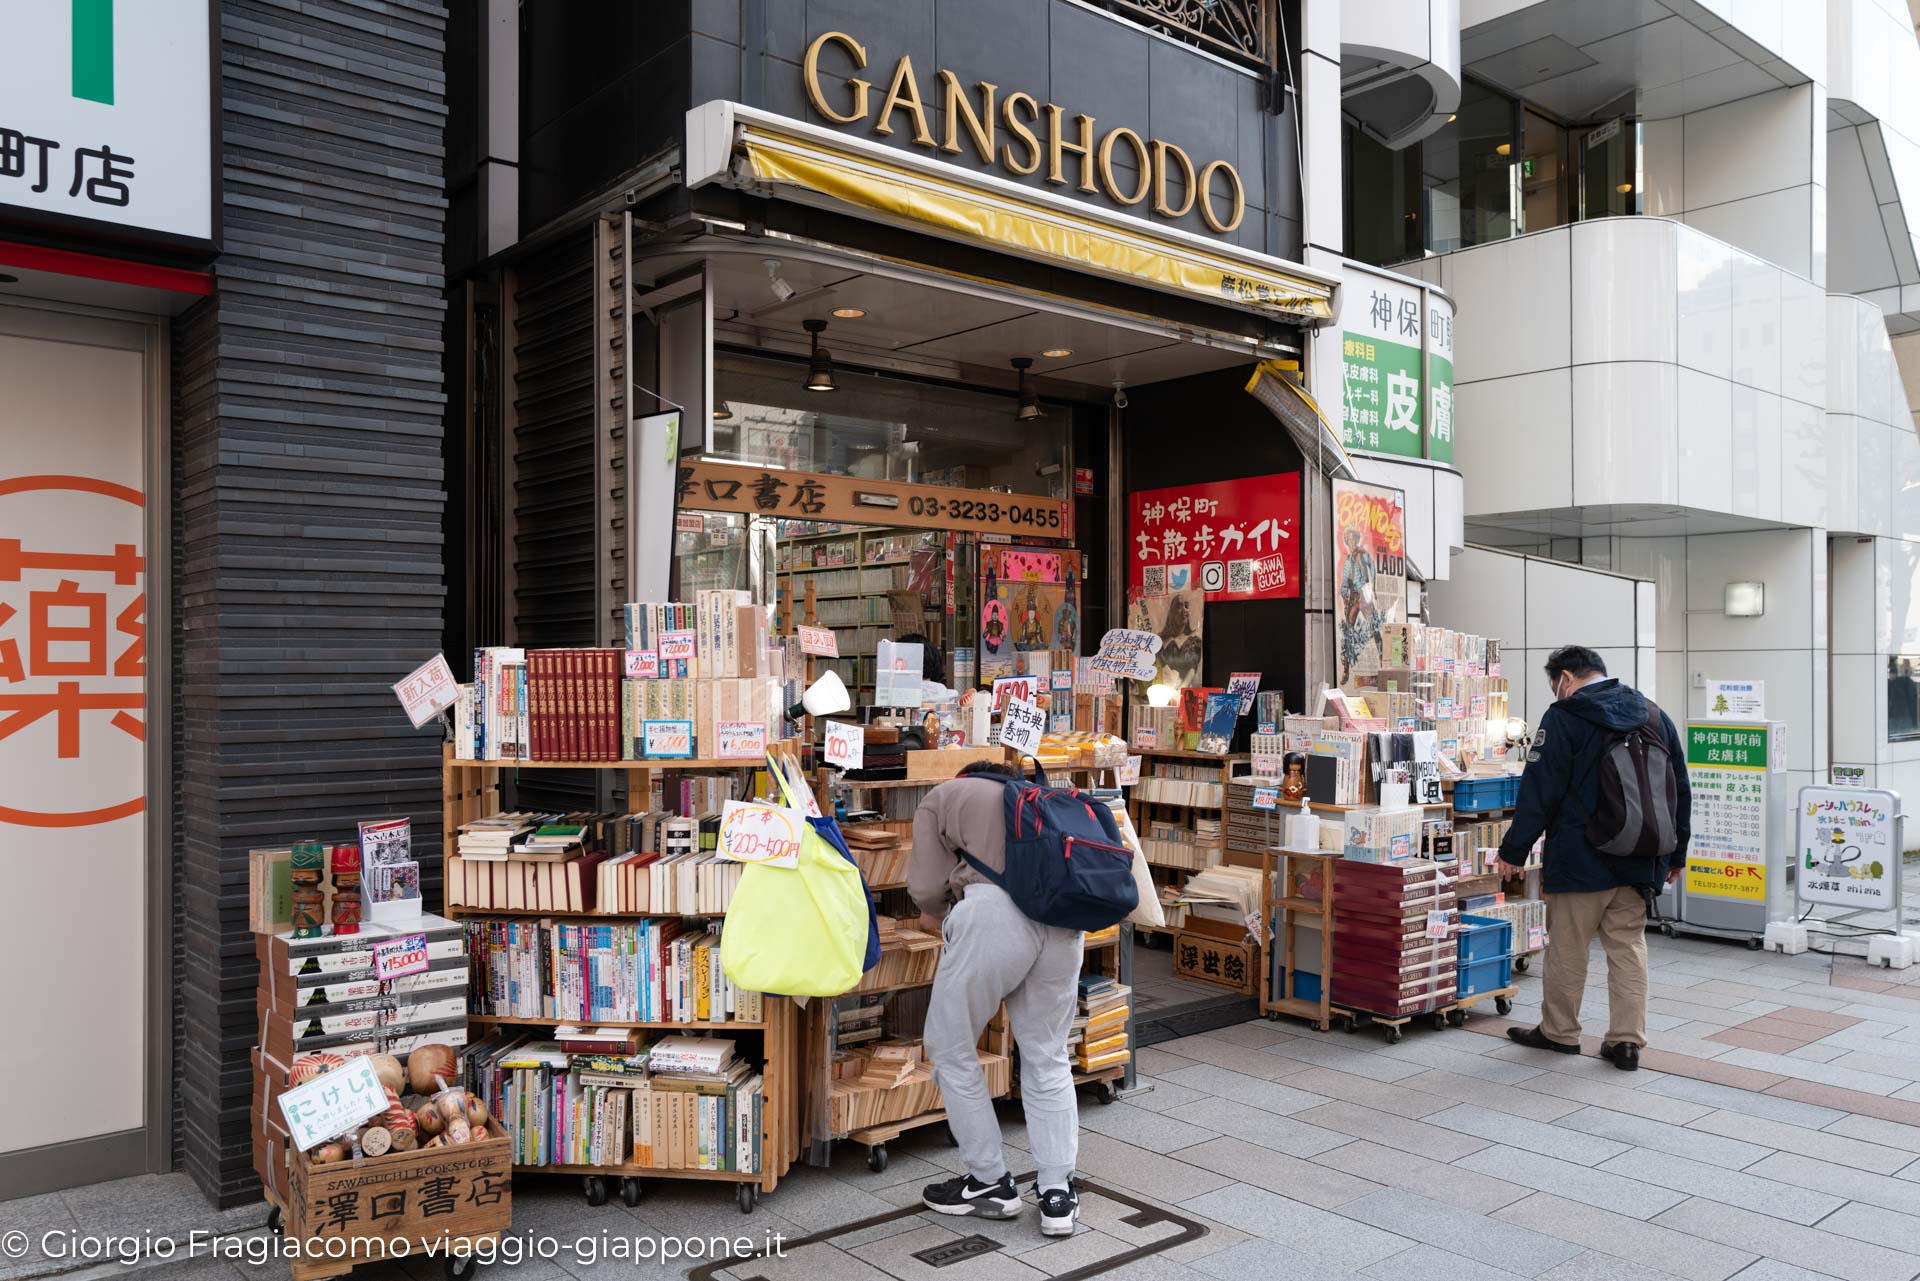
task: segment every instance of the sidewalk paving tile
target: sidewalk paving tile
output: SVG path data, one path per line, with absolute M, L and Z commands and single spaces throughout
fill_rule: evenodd
M 1447 1165 L 1404 1153 L 1362 1139 L 1314 1158 L 1317 1163 L 1336 1168 L 1383 1185 L 1397 1187 L 1451 1203 L 1472 1213 L 1485 1214 L 1530 1195 L 1532 1190 L 1500 1177 L 1489 1177 L 1458 1165 Z
M 1848 1115 L 1823 1128 L 1826 1133 L 1839 1135 L 1900 1150 L 1912 1154 L 1920 1154 L 1920 1126 L 1898 1123 L 1870 1116 Z
M 1905 1252 L 1920 1250 L 1920 1217 L 1901 1213 L 1876 1206 L 1849 1203 L 1819 1223 L 1822 1230 Z
M 1577 1164 L 1515 1148 L 1496 1145 L 1454 1162 L 1455 1166 L 1639 1219 L 1649 1219 L 1683 1201 L 1686 1196 L 1632 1176 L 1624 1169 L 1616 1173 L 1607 1167 L 1631 1161 L 1639 1150 L 1631 1150 L 1598 1167 Z
M 1401 1059 L 1397 1054 L 1390 1057 L 1365 1048 L 1352 1048 L 1323 1039 L 1308 1041 L 1297 1039 L 1265 1046 L 1259 1053 L 1296 1065 L 1292 1071 L 1304 1070 L 1304 1066 L 1316 1066 L 1338 1070 L 1384 1082 L 1393 1082 L 1426 1070 L 1421 1063 Z
M 1816 1271 L 1765 1258 L 1758 1260 L 1739 1274 L 1739 1281 L 1842 1281 L 1829 1273 Z
M 1537 1194 L 1493 1213 L 1494 1219 L 1532 1228 L 1603 1253 L 1691 1281 L 1724 1281 L 1759 1256 L 1747 1250 L 1733 1248 L 1699 1236 L 1646 1222 L 1545 1193 Z
M 1920 1081 L 1920 1057 L 1908 1057 L 1897 1054 L 1853 1048 L 1832 1063 L 1830 1071 L 1837 1070 L 1894 1078 L 1904 1084 Z M 1834 1076 L 1834 1084 L 1844 1083 Z M 1920 1049 L 1914 1049 L 1913 1053 L 1920 1056 Z
M 1490 1141 L 1453 1130 L 1384 1114 L 1362 1106 L 1344 1102 L 1333 1102 L 1296 1114 L 1296 1119 L 1357 1138 L 1369 1139 L 1400 1150 L 1442 1162 L 1450 1162 L 1488 1146 Z
M 1723 1110 L 1692 1122 L 1688 1128 L 1759 1144 L 1778 1150 L 1788 1150 L 1885 1175 L 1894 1174 L 1913 1161 L 1913 1154 L 1825 1131 L 1816 1131 Z
M 1221 1133 L 1219 1127 L 1205 1125 L 1136 1107 L 1127 1102 L 1117 1102 L 1113 1104 L 1079 1108 L 1078 1114 L 1082 1130 L 1101 1134 L 1162 1154 L 1199 1144 Z
M 1257 1236 L 1317 1257 L 1332 1272 L 1356 1270 L 1413 1247 L 1414 1240 L 1246 1184 L 1235 1184 L 1180 1201 L 1182 1210 L 1191 1210 Z
M 1261 1047 L 1246 1046 L 1199 1035 L 1166 1044 L 1177 1046 L 1176 1053 L 1196 1062 L 1238 1072 L 1258 1079 L 1276 1080 L 1301 1070 L 1300 1061 L 1273 1053 L 1283 1046 L 1296 1043 L 1291 1039 Z M 1156 1075 L 1173 1076 L 1172 1072 L 1163 1071 Z
M 1645 1073 L 1623 1074 L 1610 1064 L 1603 1064 L 1608 1077 L 1648 1076 L 1639 1089 L 1623 1088 L 1595 1075 L 1550 1072 L 1520 1084 L 1519 1089 L 1543 1093 L 1589 1105 L 1603 1107 L 1681 1126 L 1713 1110 L 1710 1106 L 1654 1092 L 1653 1087 L 1668 1078 L 1664 1074 L 1657 1076 Z
M 1399 1189 L 1384 1189 L 1340 1208 L 1341 1216 L 1406 1235 L 1424 1243 L 1518 1275 L 1531 1276 L 1579 1255 L 1582 1247 L 1547 1233 L 1497 1221 Z
M 1310 1067 L 1285 1079 L 1290 1086 L 1334 1099 L 1356 1104 L 1410 1119 L 1418 1119 L 1449 1106 L 1445 1099 L 1419 1089 L 1417 1082 L 1431 1075 L 1425 1072 L 1390 1084 L 1329 1068 Z
M 1807 1268 L 1828 1270 L 1851 1281 L 1910 1281 L 1920 1269 L 1920 1255 L 1906 1253 L 1734 1207 L 1695 1197 L 1658 1217 L 1654 1222 L 1721 1244 L 1758 1252 L 1764 1257 Z
M 1239 1139 L 1222 1137 L 1176 1153 L 1178 1160 L 1232 1178 L 1239 1182 L 1287 1196 L 1291 1199 L 1323 1209 L 1332 1209 L 1379 1190 L 1372 1181 L 1323 1165 L 1243 1142 Z
M 1422 1244 L 1362 1270 L 1361 1275 L 1387 1281 L 1517 1281 L 1530 1274 L 1501 1270 L 1479 1261 L 1430 1245 Z
M 1599 1167 L 1684 1196 L 1696 1196 L 1778 1217 L 1803 1225 L 1813 1225 L 1845 1203 L 1843 1198 L 1797 1187 L 1748 1171 L 1736 1171 L 1670 1154 L 1638 1148 Z
M 1190 1265 L 1197 1272 L 1226 1281 L 1326 1281 L 1329 1269 L 1327 1260 L 1321 1256 L 1306 1254 L 1269 1240 L 1252 1239 L 1207 1256 Z
M 1855 1025 L 1859 1020 L 1825 1011 L 1806 1008 L 1797 1004 L 1787 1004 L 1776 1011 L 1769 1017 L 1833 1031 L 1840 1031 Z
M 1751 1030 L 1744 1024 L 1709 1034 L 1704 1038 L 1740 1048 L 1785 1055 L 1809 1043 L 1813 1038 L 1791 1038 Z
M 1674 1274 L 1628 1262 L 1618 1257 L 1589 1249 L 1567 1262 L 1540 1274 L 1540 1281 L 1671 1281 Z
M 1148 1087 L 1126 1097 L 1125 1101 L 1135 1107 L 1164 1114 L 1170 1114 L 1191 1103 L 1206 1100 L 1209 1096 L 1204 1092 L 1163 1078 L 1136 1075 L 1137 1084 Z
M 1669 1075 L 1648 1087 L 1646 1093 L 1674 1097 L 1716 1108 L 1729 1108 L 1810 1129 L 1821 1129 L 1848 1114 L 1840 1109 L 1818 1106 L 1764 1093 L 1758 1093 L 1675 1075 Z
M 1330 1101 L 1322 1096 L 1273 1081 L 1262 1079 L 1210 1064 L 1197 1063 L 1166 1075 L 1165 1079 L 1214 1096 L 1229 1098 L 1282 1115 L 1290 1115 Z
M 1767 1094 L 1905 1124 L 1920 1125 L 1920 1098 L 1897 1098 L 1851 1090 L 1823 1083 L 1790 1079 L 1778 1082 L 1764 1090 Z
M 1464 1103 L 1432 1116 L 1430 1122 L 1495 1142 L 1586 1165 L 1596 1165 L 1626 1150 L 1631 1143 L 1563 1127 L 1568 1119 L 1548 1124 L 1511 1116 Z M 1600 1110 L 1587 1108 L 1573 1117 Z
M 1548 1122 L 1578 1110 L 1581 1105 L 1577 1102 L 1505 1087 L 1491 1087 L 1482 1081 L 1450 1072 L 1431 1071 L 1398 1083 L 1403 1087 L 1462 1103 L 1468 1103 L 1535 1121 Z
M 1171 1204 L 1199 1193 L 1229 1186 L 1233 1179 L 1104 1136 L 1083 1134 L 1080 1138 L 1077 1167 L 1096 1181 L 1140 1194 L 1143 1199 L 1164 1204 Z
M 1302 1158 L 1312 1157 L 1352 1142 L 1351 1136 L 1322 1128 L 1292 1117 L 1284 1116 L 1229 1099 L 1209 1097 L 1168 1113 L 1172 1118 L 1193 1122 L 1271 1150 Z
M 1764 1157 L 1773 1149 L 1686 1127 L 1674 1126 L 1608 1110 L 1589 1107 L 1555 1122 L 1556 1126 L 1613 1140 L 1623 1147 L 1634 1146 L 1667 1152 L 1731 1169 L 1741 1169 Z

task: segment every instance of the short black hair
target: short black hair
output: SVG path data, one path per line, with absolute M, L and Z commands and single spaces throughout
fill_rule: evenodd
M 963 766 L 959 772 L 958 777 L 985 775 L 1006 778 L 1015 778 L 1021 776 L 1014 768 L 1004 762 L 987 759 L 978 759 Z
M 1577 677 L 1605 676 L 1607 672 L 1605 662 L 1597 652 L 1584 646 L 1568 645 L 1554 650 L 1546 660 L 1545 669 L 1550 681 L 1557 680 L 1562 674 L 1569 673 Z

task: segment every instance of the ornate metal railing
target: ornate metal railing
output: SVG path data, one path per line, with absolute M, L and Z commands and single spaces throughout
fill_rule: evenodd
M 1106 8 L 1147 25 L 1185 43 L 1247 63 L 1264 66 L 1271 64 L 1276 0 L 1096 0 Z

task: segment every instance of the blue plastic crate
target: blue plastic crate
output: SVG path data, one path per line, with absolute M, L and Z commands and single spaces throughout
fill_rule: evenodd
M 1463 961 L 1459 964 L 1457 978 L 1457 997 L 1463 998 L 1506 987 L 1512 983 L 1512 955 L 1497 955 L 1473 962 Z
M 1517 805 L 1520 793 L 1521 781 L 1521 775 L 1510 775 L 1505 777 L 1503 790 L 1504 806 L 1511 807 Z
M 1505 957 L 1510 958 L 1512 951 L 1512 923 L 1504 919 L 1462 914 L 1456 931 L 1459 964 L 1463 969 L 1469 965 Z
M 1502 809 L 1512 803 L 1507 798 L 1509 778 L 1505 776 L 1487 776 L 1475 778 L 1464 778 L 1455 783 L 1453 793 L 1453 806 L 1457 811 L 1472 812 Z
M 1296 972 L 1294 995 L 1295 999 L 1310 1001 L 1318 1001 L 1321 993 L 1321 976 L 1304 971 Z M 1272 995 L 1276 1000 L 1284 994 L 1284 985 L 1287 972 L 1283 966 L 1276 966 Z

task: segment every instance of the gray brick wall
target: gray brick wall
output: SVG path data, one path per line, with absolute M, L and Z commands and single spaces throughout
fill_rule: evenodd
M 257 1195 L 250 1154 L 248 1048 L 255 1036 L 253 940 L 246 927 L 246 850 L 306 837 L 348 839 L 357 820 L 408 814 L 436 898 L 440 846 L 438 738 L 411 730 L 388 687 L 440 646 L 443 600 L 443 251 L 444 7 L 436 0 L 221 0 L 224 251 L 216 265 L 217 293 L 174 322 L 177 684 L 175 709 L 178 1149 L 181 1162 L 210 1198 L 233 1204 Z

